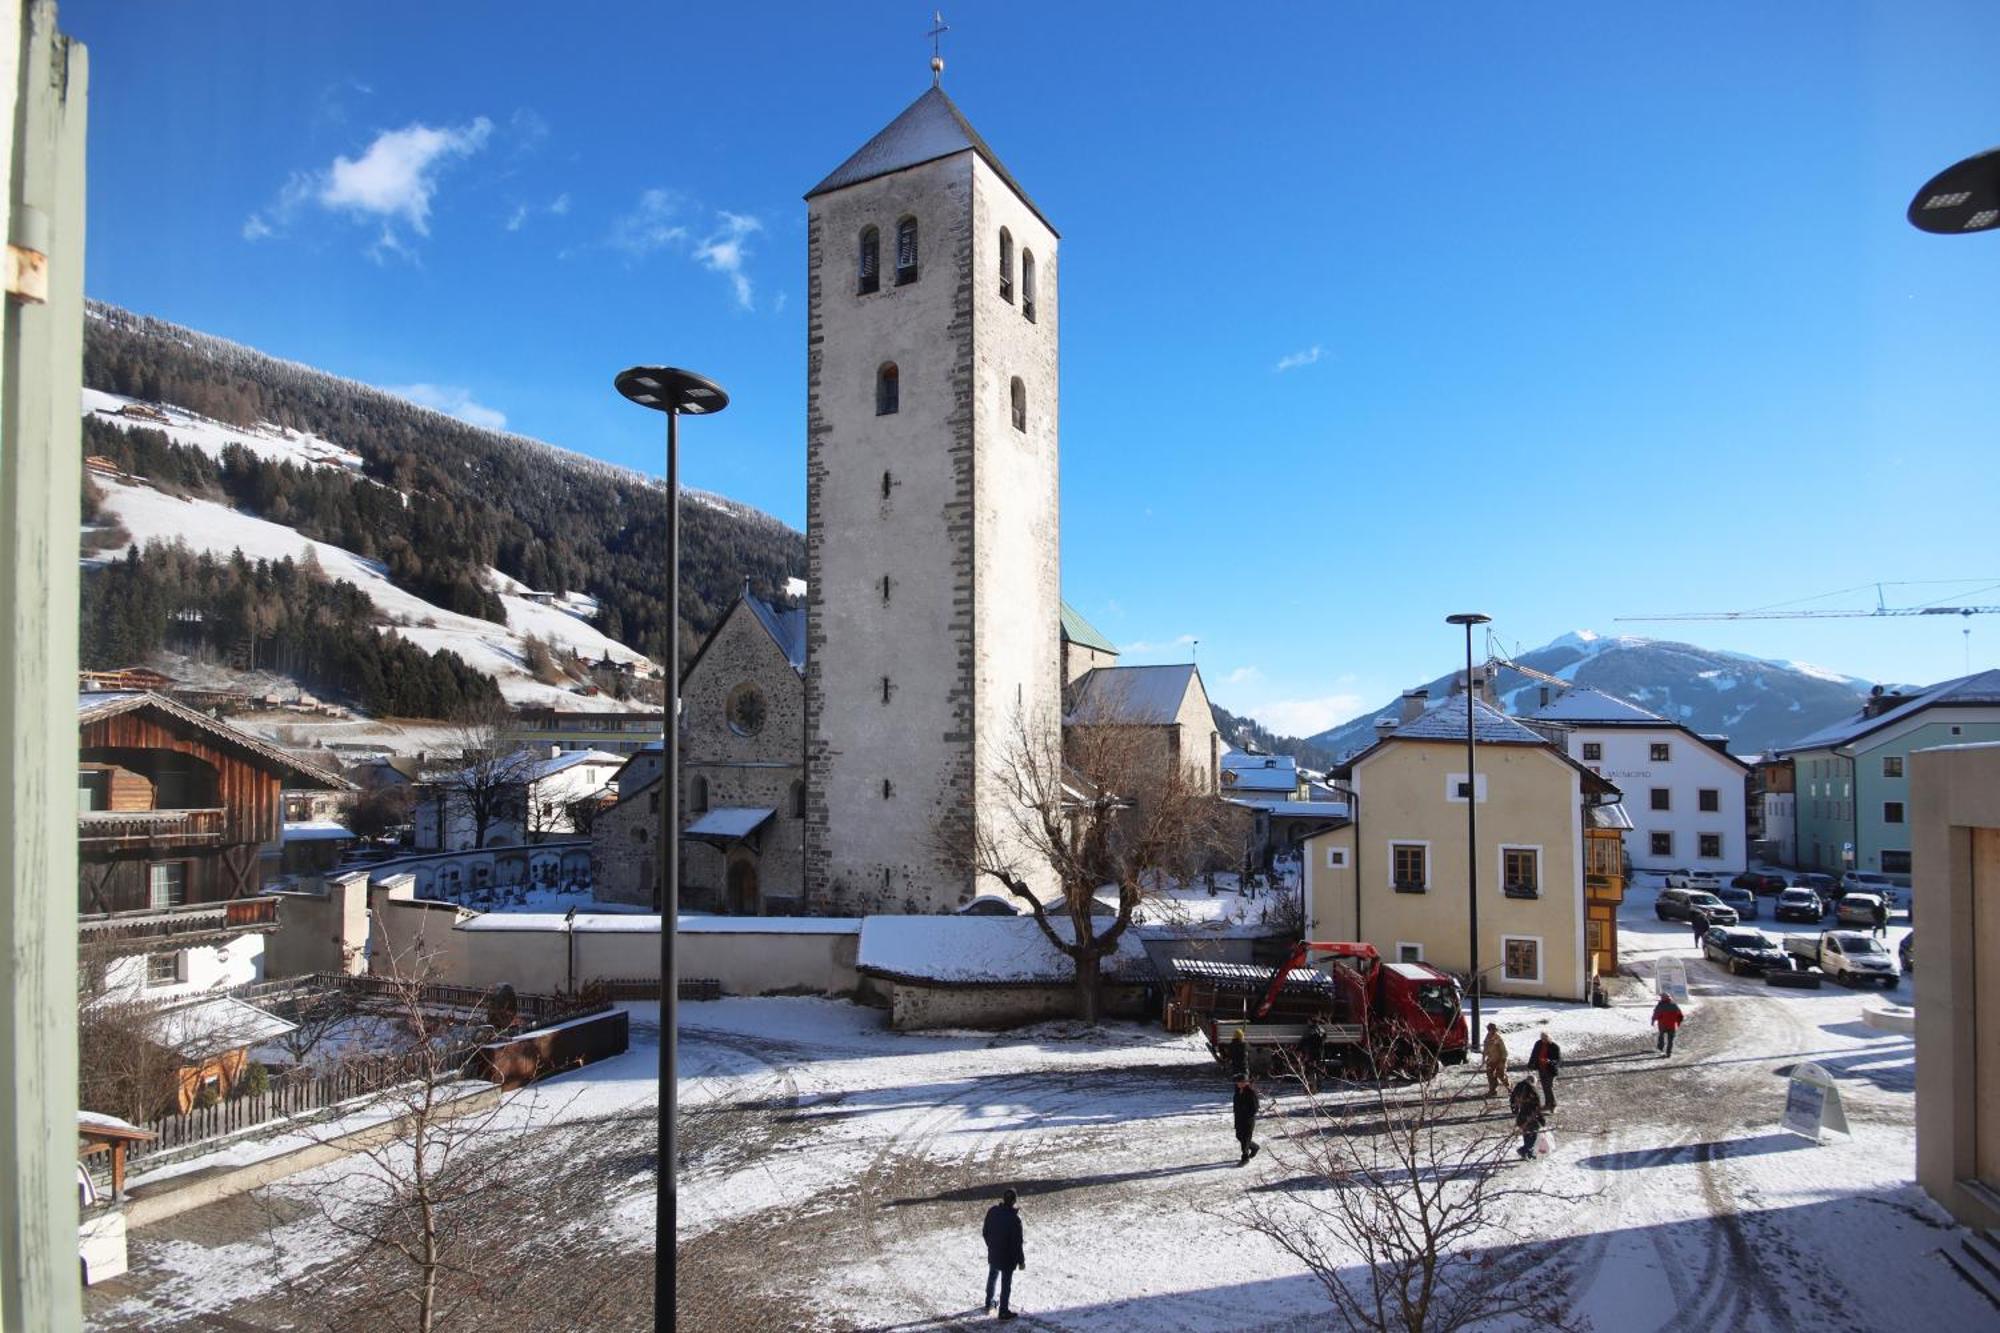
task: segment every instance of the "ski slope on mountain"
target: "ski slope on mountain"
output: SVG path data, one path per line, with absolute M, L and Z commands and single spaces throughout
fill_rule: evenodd
M 367 594 L 390 628 L 427 651 L 450 649 L 476 669 L 492 676 L 509 703 L 612 712 L 628 711 L 628 706 L 608 696 L 580 696 L 564 686 L 542 684 L 525 671 L 524 637 L 532 632 L 559 652 L 568 648 L 593 661 L 601 657 L 647 665 L 644 656 L 605 635 L 583 617 L 594 609 L 588 597 L 574 597 L 559 605 L 544 605 L 520 596 L 521 584 L 493 570 L 489 578 L 505 605 L 508 623 L 501 625 L 445 610 L 391 583 L 381 565 L 336 546 L 308 539 L 295 530 L 206 500 L 170 496 L 144 485 L 99 478 L 103 512 L 121 524 L 141 547 L 150 541 L 175 542 L 225 558 L 240 549 L 248 559 L 302 559 L 310 549 L 329 578 L 351 582 Z

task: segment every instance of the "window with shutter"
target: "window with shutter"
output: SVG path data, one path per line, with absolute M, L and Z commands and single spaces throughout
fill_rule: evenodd
M 1010 234 L 1004 227 L 999 234 L 999 295 L 1003 301 L 1013 302 L 1013 242 Z
M 878 415 L 896 414 L 899 410 L 899 369 L 894 363 L 886 363 L 878 368 L 876 411 Z
M 861 295 L 879 291 L 879 232 L 872 226 L 863 231 L 860 238 L 858 265 L 858 290 Z
M 1036 321 L 1036 301 L 1037 293 L 1035 260 L 1031 252 L 1024 249 L 1021 258 L 1022 280 L 1021 291 L 1022 299 L 1021 304 L 1024 317 L 1031 322 Z

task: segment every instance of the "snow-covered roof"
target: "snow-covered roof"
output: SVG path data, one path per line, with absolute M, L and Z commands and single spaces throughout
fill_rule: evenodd
M 1619 801 L 1600 805 L 1588 806 L 1584 811 L 1586 823 L 1593 828 L 1632 830 L 1635 826 L 1629 813 Z
M 939 916 L 868 916 L 862 923 L 856 968 L 864 973 L 896 979 L 967 985 L 1033 985 L 1066 983 L 1074 979 L 1074 961 L 1054 948 L 1031 917 Z M 1138 935 L 1129 930 L 1120 935 L 1116 952 L 1102 960 L 1102 976 L 1110 981 L 1131 982 L 1150 976 L 1151 966 Z M 1059 936 L 1073 938 L 1067 920 L 1051 921 Z
M 780 612 L 760 599 L 746 593 L 743 599 L 763 627 L 784 654 L 793 669 L 803 675 L 806 667 L 806 612 L 802 606 Z
M 942 89 L 934 85 L 804 196 L 809 198 L 968 150 L 976 151 L 1038 218 L 1054 232 L 1054 226 L 1029 197 Z
M 354 791 L 356 787 L 347 779 L 300 761 L 278 747 L 229 724 L 196 711 L 165 696 L 149 692 L 133 691 L 125 692 L 83 692 L 78 694 L 78 719 L 80 727 L 139 709 L 149 709 L 248 753 L 283 773 L 286 789 L 300 789 Z
M 619 769 L 626 761 L 626 757 L 599 750 L 587 750 L 565 751 L 559 754 L 535 760 L 530 767 L 530 781 L 539 781 L 581 765 L 596 765 Z
M 802 935 L 859 934 L 862 928 L 862 918 L 824 917 L 802 917 L 682 916 L 677 934 L 798 934 Z
M 267 1041 L 294 1030 L 295 1025 L 247 1003 L 230 997 L 215 997 L 160 1011 L 149 1018 L 147 1028 L 150 1038 L 162 1048 L 174 1051 L 188 1059 L 201 1059 Z
M 733 840 L 744 838 L 774 816 L 775 810 L 769 807 L 716 807 L 706 812 L 684 829 L 684 837 Z
M 1295 790 L 1299 781 L 1299 772 L 1292 756 L 1258 755 L 1235 752 L 1221 757 L 1222 783 L 1225 790 L 1236 792 L 1289 792 Z
M 1197 670 L 1193 664 L 1096 667 L 1077 680 L 1067 722 L 1106 725 L 1160 725 L 1174 723 Z
M 1060 607 L 1061 634 L 1063 639 L 1091 649 L 1117 656 L 1120 650 L 1067 602 L 1063 600 Z
M 353 839 L 355 835 L 345 826 L 334 820 L 315 820 L 288 822 L 283 825 L 281 841 L 288 843 L 295 842 L 345 840 Z
M 1474 704 L 1473 731 L 1477 744 L 1548 745 L 1546 739 L 1507 715 L 1468 694 L 1460 693 L 1433 703 L 1418 717 L 1397 727 L 1386 739 L 1446 740 L 1464 742 L 1466 735 L 1466 708 L 1468 699 Z
M 152 1133 L 126 1120 L 110 1115 L 79 1110 L 77 1114 L 79 1132 L 101 1134 L 124 1138 L 149 1139 L 155 1137 Z
M 1991 669 L 1931 686 L 1904 703 L 1872 718 L 1865 716 L 1865 709 L 1845 720 L 1820 729 L 1788 744 L 1772 748 L 1772 756 L 1782 756 L 1802 751 L 1837 747 L 1904 720 L 1928 708 L 1939 706 L 2000 706 L 2000 669 Z
M 1620 725 L 1644 725 L 1675 726 L 1668 719 L 1630 702 L 1591 687 L 1576 687 L 1568 690 L 1529 716 L 1537 720 L 1598 723 Z
M 1246 808 L 1258 810 L 1279 818 L 1347 818 L 1351 812 L 1347 803 L 1334 801 L 1305 801 L 1231 797 L 1226 799 L 1232 804 Z

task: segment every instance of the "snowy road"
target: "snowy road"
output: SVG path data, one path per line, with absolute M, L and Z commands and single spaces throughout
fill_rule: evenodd
M 1057 1023 L 1011 1033 L 892 1034 L 877 1011 L 833 1001 L 768 998 L 688 1005 L 683 1018 L 682 1326 L 702 1330 L 942 1330 L 983 1323 L 980 1215 L 1003 1186 L 1020 1190 L 1029 1264 L 1014 1288 L 1024 1327 L 1060 1330 L 1284 1330 L 1328 1327 L 1330 1311 L 1318 1287 L 1291 1259 L 1229 1220 L 1232 1208 L 1284 1181 L 1281 1118 L 1265 1123 L 1266 1156 L 1237 1169 L 1224 1080 L 1197 1041 L 1128 1025 L 1093 1031 Z M 1489 1000 L 1518 1064 L 1543 1024 L 1567 1052 L 1553 1158 L 1517 1168 L 1582 1201 L 1528 1200 L 1510 1218 L 1513 1256 L 1561 1271 L 1574 1314 L 1603 1330 L 1991 1328 L 1995 1312 L 1936 1255 L 1960 1235 L 1913 1185 L 1913 1044 L 1861 1022 L 1876 993 L 1775 990 L 1698 962 L 1685 927 L 1652 920 L 1652 888 L 1628 895 L 1622 949 L 1632 971 L 1610 1008 Z M 472 1321 L 477 1328 L 646 1328 L 652 1209 L 648 1079 L 657 1059 L 655 1013 L 638 1006 L 629 1056 L 540 1086 L 546 1123 L 524 1131 L 524 1160 L 550 1172 L 531 1225 L 492 1235 L 496 1262 L 528 1274 L 547 1297 Z M 313 1182 L 302 1176 L 289 1187 L 194 1213 L 136 1239 L 132 1284 L 92 1298 L 102 1328 L 341 1327 L 339 1296 L 362 1260 L 291 1205 Z M 1789 1068 L 1809 1058 L 1835 1076 L 1854 1132 L 1817 1146 L 1777 1130 Z M 1687 962 L 1693 1002 L 1674 1058 L 1656 1056 L 1647 1024 L 1652 968 L 1669 956 Z M 229 1281 L 199 1278 L 233 1263 Z M 1298 1099 L 1278 1089 L 1278 1113 Z

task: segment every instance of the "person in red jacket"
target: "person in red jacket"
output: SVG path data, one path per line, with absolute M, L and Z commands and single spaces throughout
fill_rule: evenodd
M 1671 1056 L 1676 1033 L 1684 1018 L 1683 1012 L 1669 995 L 1661 994 L 1651 1017 L 1651 1022 L 1658 1030 L 1656 1034 L 1656 1048 L 1664 1057 Z

